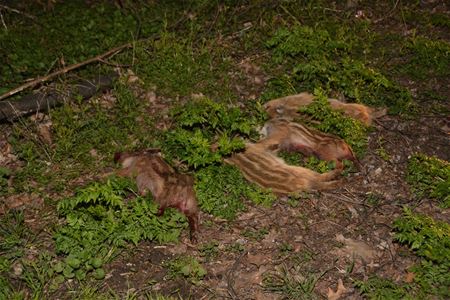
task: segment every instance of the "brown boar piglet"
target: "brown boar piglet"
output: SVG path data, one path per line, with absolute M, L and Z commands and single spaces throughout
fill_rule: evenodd
M 276 152 L 280 150 L 291 152 L 299 152 L 306 156 L 315 156 L 322 160 L 335 161 L 337 168 L 343 168 L 342 159 L 352 160 L 359 169 L 360 165 L 350 146 L 343 140 L 332 135 L 324 133 L 313 128 L 281 118 L 278 118 L 267 121 L 261 132 L 267 137 L 259 142 L 267 145 L 268 149 Z
M 306 92 L 275 99 L 264 104 L 264 108 L 271 118 L 282 117 L 292 119 L 299 116 L 299 109 L 308 105 L 314 101 L 314 95 Z M 386 109 L 375 109 L 362 104 L 354 103 L 348 103 L 342 102 L 336 99 L 329 98 L 328 100 L 332 109 L 335 110 L 342 111 L 347 116 L 358 120 L 368 126 L 371 126 L 373 120 L 386 114 Z
M 153 198 L 159 205 L 158 216 L 162 215 L 167 207 L 171 207 L 177 209 L 187 217 L 190 228 L 190 237 L 193 242 L 197 242 L 196 233 L 199 228 L 199 210 L 193 185 L 194 181 L 192 176 L 185 174 L 177 173 L 171 166 L 167 164 L 159 154 L 153 151 L 149 151 L 140 154 L 122 153 L 116 153 L 114 157 L 115 161 L 122 165 L 122 169 L 117 172 L 117 176 L 123 176 L 135 178 L 140 195 L 145 195 L 149 192 L 152 194 Z

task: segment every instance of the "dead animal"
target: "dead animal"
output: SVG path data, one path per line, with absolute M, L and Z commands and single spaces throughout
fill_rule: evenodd
M 282 117 L 291 119 L 297 117 L 299 108 L 304 107 L 310 104 L 314 101 L 314 95 L 304 92 L 299 94 L 278 98 L 270 101 L 264 104 L 265 109 L 271 118 Z M 347 116 L 358 120 L 367 125 L 371 125 L 373 119 L 380 117 L 386 114 L 386 110 L 384 109 L 376 110 L 362 104 L 352 103 L 345 103 L 338 100 L 329 98 L 328 100 L 332 108 L 332 109 L 341 111 Z
M 342 160 L 346 159 L 355 163 L 359 167 L 359 163 L 351 148 L 344 140 L 298 123 L 282 118 L 275 118 L 267 122 L 260 132 L 266 137 L 257 143 L 265 145 L 267 149 L 274 151 L 300 152 L 306 156 L 315 156 L 322 160 L 335 161 L 338 167 L 342 167 Z
M 330 189 L 337 186 L 338 181 L 332 180 L 339 175 L 342 169 L 336 168 L 335 170 L 322 174 L 316 172 L 309 169 L 297 166 L 288 165 L 285 161 L 272 152 L 267 150 L 266 145 L 248 143 L 244 152 L 236 153 L 230 157 L 225 159 L 226 163 L 233 165 L 239 168 L 247 180 L 263 188 L 270 189 L 277 195 L 286 195 L 296 192 L 305 191 Z
M 164 161 L 160 154 L 152 150 L 147 152 L 137 154 L 124 152 L 115 154 L 114 160 L 119 163 L 123 168 L 117 172 L 117 176 L 126 176 L 136 179 L 139 195 L 145 195 L 150 191 L 154 200 L 160 205 L 158 215 L 162 215 L 167 207 L 176 208 L 186 216 L 189 223 L 191 240 L 196 242 L 196 233 L 199 227 L 199 210 L 193 185 L 194 181 L 192 176 L 185 174 L 178 173 L 169 165 Z

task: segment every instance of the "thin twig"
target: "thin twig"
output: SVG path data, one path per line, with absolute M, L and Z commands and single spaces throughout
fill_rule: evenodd
M 226 276 L 227 280 L 227 284 L 228 292 L 230 296 L 233 300 L 235 299 L 239 299 L 234 288 L 234 282 L 235 282 L 234 278 L 235 274 L 234 273 L 236 270 L 243 256 L 247 254 L 247 251 L 244 251 L 236 260 L 233 265 L 231 269 L 227 272 Z
M 397 0 L 394 5 L 390 12 L 382 17 L 374 21 L 373 23 L 376 24 L 382 21 L 387 18 L 391 17 L 394 12 L 394 11 L 396 8 L 400 0 Z
M 104 53 L 79 63 L 77 63 L 56 71 L 46 76 L 40 77 L 36 79 L 26 83 L 5 93 L 0 96 L 0 101 L 22 91 L 26 89 L 47 81 L 51 79 L 56 76 L 63 74 L 91 63 L 99 61 L 104 58 L 117 53 L 126 48 L 131 48 L 131 43 L 126 44 L 122 45 L 112 49 Z
M 1 9 L 0 12 L 0 17 L 2 24 L 7 32 L 8 29 L 7 26 L 4 20 L 3 15 L 1 12 Z
M 22 12 L 18 10 L 5 5 L 0 4 L 0 8 L 22 15 L 33 20 L 36 20 L 36 17 L 32 15 Z
M 124 68 L 128 68 L 132 66 L 129 64 L 118 64 L 109 62 L 103 59 L 99 59 L 99 61 L 105 64 L 110 66 Z

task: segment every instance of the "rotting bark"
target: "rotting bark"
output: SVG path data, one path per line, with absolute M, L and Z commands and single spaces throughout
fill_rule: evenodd
M 107 75 L 100 75 L 91 80 L 83 80 L 77 84 L 69 85 L 68 89 L 62 90 L 53 89 L 42 92 L 42 91 L 35 93 L 29 94 L 16 101 L 0 101 L 0 122 L 13 121 L 18 118 L 24 116 L 37 112 L 46 112 L 52 108 L 72 99 L 80 95 L 84 100 L 93 96 L 96 92 L 105 90 L 112 87 L 114 79 L 115 79 L 119 76 L 115 72 Z

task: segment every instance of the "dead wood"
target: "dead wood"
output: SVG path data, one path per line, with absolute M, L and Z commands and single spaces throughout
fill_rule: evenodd
M 112 73 L 108 75 L 101 75 L 91 80 L 83 80 L 77 84 L 69 85 L 65 90 L 57 90 L 56 88 L 27 95 L 18 100 L 12 101 L 0 101 L 0 122 L 8 121 L 12 121 L 20 117 L 28 115 L 37 112 L 45 112 L 52 108 L 72 99 L 78 96 L 87 99 L 93 96 L 96 92 L 105 90 L 112 87 L 114 79 L 118 77 L 117 73 Z
M 0 101 L 22 91 L 28 88 L 33 87 L 39 84 L 47 81 L 55 77 L 66 73 L 73 70 L 84 66 L 91 63 L 100 61 L 107 57 L 115 54 L 126 48 L 132 47 L 130 43 L 125 44 L 112 49 L 104 53 L 91 58 L 79 63 L 73 64 L 51 73 L 51 74 L 37 78 L 9 91 L 4 94 L 0 95 Z

